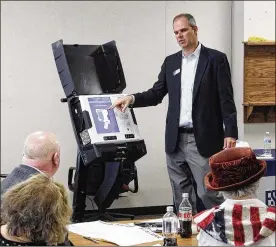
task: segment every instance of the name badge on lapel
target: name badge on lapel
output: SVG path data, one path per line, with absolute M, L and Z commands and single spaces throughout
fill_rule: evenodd
M 180 69 L 178 69 L 174 71 L 173 74 L 174 76 L 178 74 L 179 72 L 180 74 Z

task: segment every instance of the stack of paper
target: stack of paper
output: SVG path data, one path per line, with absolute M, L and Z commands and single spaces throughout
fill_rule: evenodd
M 140 227 L 126 224 L 111 223 L 107 222 L 99 221 L 95 221 L 93 222 L 89 222 L 72 224 L 67 227 L 69 231 L 86 237 L 103 239 L 117 244 L 121 246 L 137 245 L 139 244 L 162 240 L 163 238 L 162 236 L 153 232 L 148 229 L 144 229 Z

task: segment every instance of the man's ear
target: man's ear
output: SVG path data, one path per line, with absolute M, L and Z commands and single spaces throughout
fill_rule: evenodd
M 193 28 L 195 34 L 197 35 L 198 29 L 198 27 L 196 26 L 191 27 Z
M 60 154 L 56 152 L 56 154 L 55 152 L 52 158 L 52 161 L 55 166 L 59 166 L 60 160 Z

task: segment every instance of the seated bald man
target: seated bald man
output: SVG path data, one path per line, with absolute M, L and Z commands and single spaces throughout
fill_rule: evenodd
M 22 164 L 17 167 L 1 182 L 1 197 L 5 191 L 14 185 L 26 180 L 26 179 L 35 174 L 42 173 L 50 177 L 51 177 L 55 174 L 59 167 L 60 161 L 60 148 L 55 136 L 53 133 L 44 131 L 38 131 L 28 135 L 25 141 L 22 160 Z

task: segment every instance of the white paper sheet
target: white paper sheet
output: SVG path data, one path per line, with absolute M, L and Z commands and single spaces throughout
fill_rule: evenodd
M 258 156 L 255 158 L 262 160 L 272 160 L 275 158 L 271 155 L 272 156 L 268 156 L 264 154 L 259 156 Z
M 244 141 L 238 140 L 236 142 L 236 147 L 250 147 L 249 143 Z
M 87 237 L 98 238 L 113 242 L 121 246 L 125 246 L 134 245 L 145 243 L 162 240 L 164 238 L 160 235 L 152 232 L 148 229 L 144 229 L 140 227 L 136 226 L 132 226 L 127 224 L 122 224 L 112 223 L 100 221 L 95 221 L 93 222 L 89 222 L 72 224 L 68 226 L 68 231 Z

